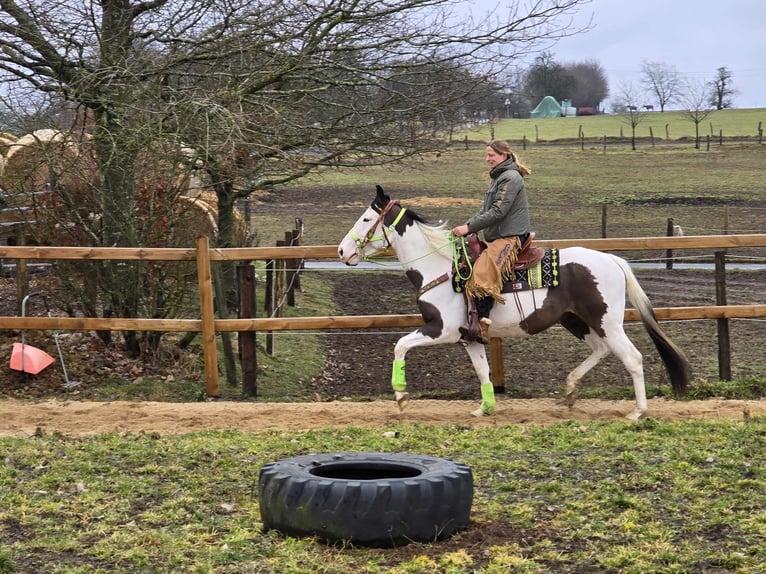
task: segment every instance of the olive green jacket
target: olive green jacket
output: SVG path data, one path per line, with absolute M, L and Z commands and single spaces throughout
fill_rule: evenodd
M 490 242 L 501 237 L 519 236 L 530 232 L 530 220 L 528 203 L 524 180 L 516 163 L 510 158 L 504 162 L 498 165 L 490 172 L 491 184 L 485 195 L 483 206 L 480 211 L 467 222 L 469 232 L 477 232 L 483 230 L 484 240 Z

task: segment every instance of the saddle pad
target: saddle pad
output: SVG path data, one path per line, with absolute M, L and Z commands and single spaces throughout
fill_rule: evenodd
M 505 282 L 501 292 L 505 293 L 535 289 L 546 287 L 554 287 L 558 286 L 559 273 L 558 269 L 559 263 L 559 258 L 558 249 L 554 248 L 545 250 L 545 254 L 542 260 L 536 264 L 528 268 L 520 270 L 516 270 L 514 280 Z

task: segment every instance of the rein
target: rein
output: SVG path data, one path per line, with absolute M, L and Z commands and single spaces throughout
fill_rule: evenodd
M 451 233 L 451 241 L 453 248 L 453 267 L 456 277 L 461 281 L 467 281 L 473 273 L 473 266 L 468 252 L 467 243 L 465 236 L 455 239 Z M 468 270 L 465 276 L 461 273 L 463 267 Z M 465 266 L 460 265 L 461 262 L 465 263 Z
M 452 269 L 458 282 L 464 282 L 468 280 L 473 272 L 472 264 L 468 254 L 467 243 L 465 237 L 455 237 L 451 231 L 449 235 L 452 252 L 453 263 Z M 418 291 L 417 298 L 419 298 L 428 291 L 450 279 L 449 273 L 444 273 L 435 279 L 422 286 Z M 468 270 L 465 276 L 461 273 L 464 268 Z M 461 262 L 465 264 L 461 266 Z

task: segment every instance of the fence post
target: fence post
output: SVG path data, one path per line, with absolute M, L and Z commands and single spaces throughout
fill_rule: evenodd
M 294 282 L 297 276 L 297 267 L 299 260 L 297 259 L 285 259 L 286 273 L 285 281 L 286 285 L 286 304 L 291 307 L 295 307 L 295 297 Z M 285 241 L 287 246 L 293 246 L 295 241 L 295 233 L 294 230 L 285 232 Z
M 19 257 L 16 261 L 15 274 L 16 282 L 17 304 L 17 314 L 21 314 L 21 307 L 23 299 L 29 294 L 29 281 L 27 264 L 27 260 Z M 26 246 L 25 237 L 26 229 L 23 225 L 18 227 L 17 245 L 22 246 Z
M 243 394 L 247 396 L 257 396 L 257 366 L 256 343 L 256 332 L 252 330 L 238 332 L 239 353 L 241 363 L 243 382 Z M 239 302 L 240 318 L 255 318 L 255 268 L 251 263 L 237 265 L 237 270 L 240 298 Z
M 220 336 L 223 354 L 223 361 L 227 384 L 234 387 L 237 383 L 237 377 L 236 360 L 234 355 L 231 332 L 221 332 Z M 223 319 L 227 318 L 228 313 L 222 274 L 221 265 L 217 265 L 211 268 L 214 291 L 214 308 L 217 312 L 218 317 Z
M 723 381 L 731 381 L 731 358 L 730 349 L 729 320 L 724 317 L 717 319 L 718 345 L 719 375 L 719 379 Z M 717 251 L 715 254 L 715 274 L 716 296 L 716 305 L 721 306 L 727 305 L 726 285 L 725 274 L 725 251 Z
M 295 227 L 292 232 L 292 245 L 297 246 L 303 245 L 303 233 L 304 227 L 302 218 L 295 218 Z M 293 283 L 293 288 L 299 290 L 297 291 L 302 292 L 301 281 L 301 272 L 303 271 L 305 264 L 303 259 L 296 259 L 297 263 L 297 271 Z
M 219 396 L 219 387 L 216 344 L 215 323 L 212 280 L 208 238 L 204 236 L 199 236 L 196 241 L 196 258 L 199 292 L 200 299 L 201 331 L 203 343 L 203 353 L 204 359 L 206 388 L 208 396 L 215 397 Z
M 602 203 L 601 216 L 601 237 L 606 239 L 607 235 L 607 203 L 606 201 Z
M 494 392 L 499 393 L 505 393 L 504 378 L 504 364 L 502 344 L 502 339 L 498 338 L 490 338 L 490 372 L 492 384 L 493 384 Z
M 666 252 L 666 269 L 673 269 L 673 250 L 669 248 Z M 671 238 L 674 234 L 674 222 L 673 218 L 668 218 L 667 223 L 667 228 L 666 235 Z
M 284 305 L 287 299 L 287 263 L 288 259 L 280 259 L 275 261 L 274 276 L 274 297 L 275 303 L 273 312 L 275 317 L 281 317 L 283 314 Z M 289 238 L 288 240 L 276 241 L 276 246 L 281 247 L 289 246 Z
M 266 317 L 271 317 L 274 312 L 275 300 L 275 289 L 274 284 L 276 260 L 272 259 L 266 262 L 266 288 L 264 307 Z M 274 352 L 274 338 L 272 330 L 266 333 L 266 353 L 271 356 Z

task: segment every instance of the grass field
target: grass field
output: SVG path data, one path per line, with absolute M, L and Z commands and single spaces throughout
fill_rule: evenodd
M 765 473 L 762 445 L 766 420 L 662 423 L 650 419 L 640 423 L 567 423 L 546 427 L 505 426 L 478 430 L 455 425 L 425 426 L 404 425 L 378 429 L 351 428 L 302 432 L 208 432 L 169 437 L 149 434 L 79 438 L 40 435 L 26 440 L 0 438 L 0 573 L 91 574 L 149 573 L 243 574 L 247 573 L 306 574 L 387 573 L 391 574 L 612 573 L 761 573 L 766 562 Z M 303 453 L 348 451 L 419 452 L 464 462 L 473 469 L 475 490 L 470 529 L 445 541 L 384 550 L 326 546 L 311 539 L 296 539 L 262 532 L 257 497 L 258 469 L 265 463 Z
M 753 233 L 766 228 L 766 145 L 729 142 L 704 150 L 695 150 L 692 145 L 642 146 L 635 152 L 624 146 L 612 146 L 605 151 L 599 146 L 530 146 L 517 154 L 533 170 L 527 181 L 533 228 L 541 239 L 589 238 L 601 236 L 603 205 L 607 206 L 607 237 L 655 236 L 666 234 L 667 218 L 674 218 L 687 235 Z M 463 221 L 477 210 L 487 183 L 483 147 L 473 147 L 467 151 L 458 149 L 408 162 L 395 168 L 375 167 L 344 173 L 329 171 L 280 192 L 286 198 L 275 207 L 256 207 L 254 223 L 262 245 L 271 245 L 293 226 L 294 217 L 303 217 L 306 228 L 306 242 L 310 244 L 336 245 L 374 194 L 374 186 L 379 183 L 394 197 L 430 218 L 458 222 Z M 302 207 L 317 202 L 312 197 L 321 197 L 327 207 L 320 211 Z M 359 199 L 352 202 L 336 199 L 350 193 Z
M 631 137 L 631 122 L 627 114 L 603 114 L 594 116 L 551 118 L 503 119 L 492 125 L 485 125 L 476 131 L 458 132 L 455 139 L 460 141 L 467 135 L 470 139 L 489 140 L 493 129 L 496 138 L 518 141 L 525 139 L 532 142 L 539 140 L 548 142 L 557 140 L 580 139 L 581 130 L 585 138 L 608 138 Z M 700 124 L 700 137 L 748 137 L 755 138 L 759 136 L 759 128 L 766 127 L 766 109 L 730 109 L 711 112 Z M 637 137 L 648 138 L 653 133 L 654 137 L 661 140 L 676 140 L 695 137 L 695 125 L 686 111 L 651 112 L 638 112 L 636 133 Z

